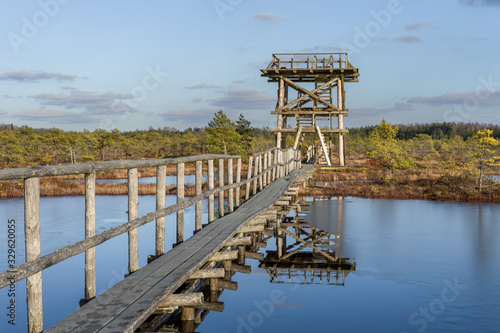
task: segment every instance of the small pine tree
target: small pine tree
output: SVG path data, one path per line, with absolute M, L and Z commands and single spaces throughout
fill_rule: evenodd
M 384 118 L 379 125 L 373 130 L 371 135 L 370 142 L 373 148 L 372 150 L 368 152 L 369 155 L 381 158 L 390 162 L 392 168 L 407 168 L 412 165 L 410 157 L 407 154 L 400 146 L 395 138 L 398 132 L 398 126 L 392 127 L 390 123 L 386 122 Z
M 214 118 L 210 121 L 206 129 L 208 133 L 207 142 L 208 146 L 207 146 L 209 153 L 218 153 L 240 155 L 244 152 L 241 146 L 241 135 L 236 130 L 236 124 L 227 117 L 221 109 L 220 111 L 214 114 Z

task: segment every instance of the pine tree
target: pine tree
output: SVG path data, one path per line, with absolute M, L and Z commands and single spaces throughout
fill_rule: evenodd
M 208 151 L 211 153 L 218 153 L 239 155 L 243 153 L 243 150 L 240 144 L 241 142 L 241 135 L 236 130 L 236 124 L 227 117 L 221 109 L 220 111 L 214 114 L 214 118 L 211 120 L 206 128 L 208 135 L 207 141 L 208 145 Z

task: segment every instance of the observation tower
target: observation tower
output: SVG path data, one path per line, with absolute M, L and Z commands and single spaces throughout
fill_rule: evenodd
M 271 114 L 277 114 L 277 128 L 272 130 L 276 134 L 277 142 L 277 147 L 286 148 L 286 137 L 291 134 L 295 136 L 294 148 L 299 147 L 299 141 L 304 139 L 304 135 L 313 135 L 316 143 L 316 135 L 320 140 L 323 154 L 328 165 L 331 165 L 333 154 L 333 136 L 338 134 L 338 162 L 340 166 L 345 166 L 344 136 L 349 132 L 344 127 L 344 116 L 348 116 L 348 110 L 345 106 L 345 96 L 344 83 L 349 82 L 358 82 L 359 70 L 349 62 L 347 53 L 292 53 L 288 54 L 273 54 L 273 58 L 267 68 L 261 70 L 263 77 L 267 77 L 269 82 L 278 82 L 278 98 L 276 108 Z M 314 150 L 317 144 L 313 144 Z

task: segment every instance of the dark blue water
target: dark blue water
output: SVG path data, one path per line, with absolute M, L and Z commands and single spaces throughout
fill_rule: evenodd
M 269 283 L 269 275 L 254 262 L 252 275 L 248 276 L 240 274 L 234 277 L 241 287 L 237 292 L 225 291 L 220 300 L 226 303 L 225 313 L 211 313 L 197 331 L 202 332 L 457 332 L 500 332 L 500 204 L 461 203 L 347 198 L 348 199 L 314 202 L 306 219 L 312 224 L 335 235 L 335 248 L 339 257 L 346 257 L 357 263 L 356 270 L 348 275 L 343 286 L 314 284 L 306 285 Z M 268 250 L 275 245 L 268 243 Z
M 356 263 L 356 270 L 347 275 L 344 286 L 321 284 L 316 280 L 311 284 L 271 283 L 269 274 L 254 260 L 246 260 L 253 268 L 251 275 L 237 274 L 232 278 L 239 283 L 238 291 L 224 291 L 219 301 L 226 303 L 224 313 L 211 312 L 196 332 L 454 332 L 500 332 L 500 204 L 434 202 L 430 201 L 380 200 L 348 198 L 315 202 L 305 217 L 309 223 L 332 234 L 337 255 Z M 45 329 L 49 327 L 77 308 L 79 299 L 83 297 L 83 254 L 43 271 Z M 41 199 L 42 229 L 42 253 L 46 254 L 83 238 L 83 197 L 55 197 Z M 123 235 L 97 247 L 97 288 L 100 293 L 123 278 L 127 271 L 127 236 Z M 97 196 L 97 229 L 101 231 L 126 222 L 127 196 Z M 6 268 L 6 220 L 14 218 L 18 221 L 18 240 L 22 240 L 23 199 L 0 200 L 1 227 L 0 266 L 3 272 Z M 3 313 L 0 322 L 0 332 L 24 332 L 26 328 L 25 283 L 20 281 L 16 285 L 17 323 L 15 327 L 7 324 L 7 318 Z M 154 252 L 154 223 L 140 228 L 140 265 L 145 265 L 147 255 Z M 175 214 L 167 218 L 166 249 L 170 248 L 175 239 Z M 140 196 L 140 215 L 154 210 L 155 202 L 154 196 Z M 194 222 L 194 208 L 186 210 L 186 235 L 191 234 Z M 6 315 L 9 299 L 4 288 L 0 293 L 1 308 Z M 276 244 L 271 240 L 262 252 L 275 250 Z M 24 261 L 22 245 L 17 247 L 19 263 Z M 173 203 L 175 199 L 168 196 L 167 204 Z M 287 243 L 292 244 L 293 240 L 287 237 Z

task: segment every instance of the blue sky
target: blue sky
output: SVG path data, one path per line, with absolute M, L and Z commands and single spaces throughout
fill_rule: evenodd
M 165 127 L 187 128 L 205 126 L 216 111 L 222 109 L 235 121 L 241 113 L 257 127 L 275 127 L 275 117 L 270 114 L 276 103 L 276 86 L 260 76 L 260 69 L 268 65 L 273 53 L 304 52 L 348 52 L 351 63 L 360 69 L 360 82 L 346 85 L 346 106 L 351 111 L 344 124 L 348 127 L 378 124 L 384 118 L 392 123 L 421 123 L 451 121 L 473 121 L 500 124 L 500 62 L 500 0 L 394 0 L 324 1 L 202 0 L 182 1 L 155 0 L 147 1 L 41 0 L 37 1 L 1 1 L 0 10 L 0 123 L 72 130 L 93 130 L 97 128 L 129 130 Z

